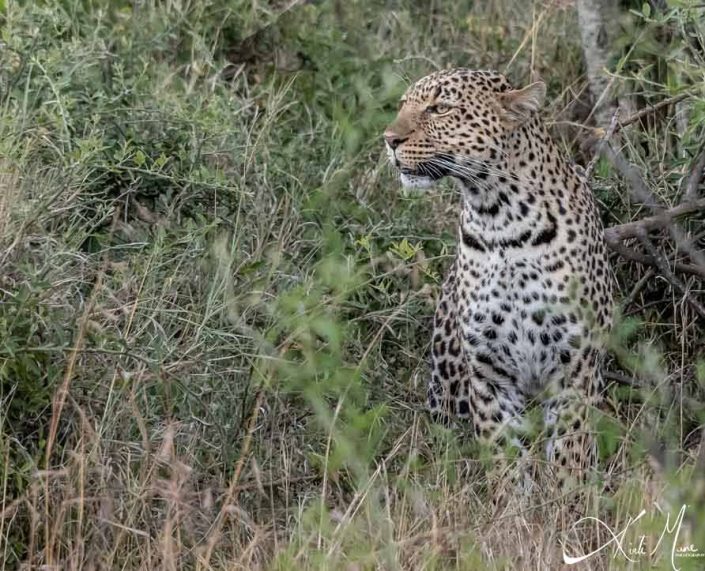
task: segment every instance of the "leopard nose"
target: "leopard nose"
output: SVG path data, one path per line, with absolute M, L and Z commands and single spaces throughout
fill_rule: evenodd
M 386 142 L 393 151 L 401 144 L 409 138 L 407 137 L 403 137 L 399 135 L 392 131 L 387 130 L 384 134 L 384 138 Z

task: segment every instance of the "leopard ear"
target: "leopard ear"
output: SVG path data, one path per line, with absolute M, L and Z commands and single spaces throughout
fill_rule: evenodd
M 500 94 L 500 103 L 504 113 L 504 117 L 511 123 L 520 123 L 526 120 L 532 112 L 538 111 L 542 107 L 546 92 L 545 82 L 537 81 L 521 89 L 508 91 Z

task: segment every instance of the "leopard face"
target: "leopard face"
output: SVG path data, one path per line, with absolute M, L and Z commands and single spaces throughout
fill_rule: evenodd
M 410 87 L 402 98 L 397 117 L 384 133 L 387 151 L 391 162 L 399 170 L 402 184 L 407 187 L 428 187 L 443 177 L 474 178 L 474 174 L 493 167 L 506 154 L 505 147 L 509 134 L 533 111 L 539 108 L 545 94 L 545 85 L 539 81 L 520 90 L 513 90 L 505 77 L 495 72 L 473 71 L 464 68 L 434 73 L 423 78 Z

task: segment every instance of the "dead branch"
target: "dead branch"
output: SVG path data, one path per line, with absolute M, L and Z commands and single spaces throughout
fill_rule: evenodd
M 617 131 L 621 130 L 623 128 L 640 120 L 645 117 L 654 113 L 664 108 L 678 103 L 692 96 L 688 93 L 681 93 L 681 94 L 671 97 L 649 106 L 641 110 L 618 122 Z
M 653 267 L 649 267 L 632 288 L 629 294 L 622 299 L 621 306 L 625 309 L 635 302 L 639 294 L 655 275 L 655 271 Z
M 653 229 L 667 228 L 678 250 L 688 255 L 694 264 L 674 264 L 675 271 L 694 275 L 705 279 L 705 256 L 693 246 L 692 242 L 677 223 L 677 219 L 682 216 L 705 210 L 705 199 L 697 199 L 697 191 L 702 175 L 702 165 L 705 165 L 704 148 L 694 162 L 686 182 L 682 202 L 677 206 L 667 209 L 655 194 L 650 190 L 638 169 L 627 161 L 624 156 L 608 142 L 602 142 L 597 151 L 612 164 L 627 182 L 630 193 L 635 201 L 648 206 L 655 213 L 651 217 L 609 228 L 605 232 L 605 239 L 608 246 L 626 259 L 656 268 L 677 291 L 681 292 L 690 304 L 700 316 L 705 318 L 705 307 L 692 297 L 683 284 L 673 273 L 663 257 L 656 249 L 648 238 L 648 232 Z M 647 254 L 639 253 L 624 245 L 623 239 L 638 238 L 646 250 Z
M 607 242 L 608 247 L 626 260 L 635 262 L 641 265 L 658 269 L 658 264 L 651 256 L 637 251 L 627 246 L 621 241 Z M 696 276 L 705 280 L 705 268 L 699 266 L 694 264 L 688 264 L 677 262 L 674 265 L 674 270 L 679 273 Z
M 663 277 L 666 278 L 673 288 L 680 293 L 691 306 L 701 317 L 705 319 L 705 307 L 697 300 L 693 296 L 689 295 L 687 289 L 681 280 L 671 271 L 665 258 L 657 249 L 648 237 L 645 231 L 642 230 L 638 237 L 646 250 L 655 262 Z
M 622 224 L 605 229 L 605 237 L 608 243 L 638 237 L 641 232 L 647 232 L 666 227 L 679 217 L 705 210 L 705 197 L 691 202 L 684 202 L 672 208 L 663 211 L 653 216 L 627 223 Z

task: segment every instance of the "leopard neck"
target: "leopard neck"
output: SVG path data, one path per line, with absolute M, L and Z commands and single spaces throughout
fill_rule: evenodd
M 478 168 L 471 180 L 467 178 L 459 180 L 463 196 L 463 210 L 461 216 L 461 236 L 472 236 L 489 248 L 499 245 L 535 245 L 547 243 L 559 233 L 559 219 L 575 201 L 570 196 L 583 191 L 583 183 L 579 180 L 573 168 L 568 164 L 538 117 L 535 116 L 508 136 L 505 142 L 503 159 L 489 163 L 484 170 Z

